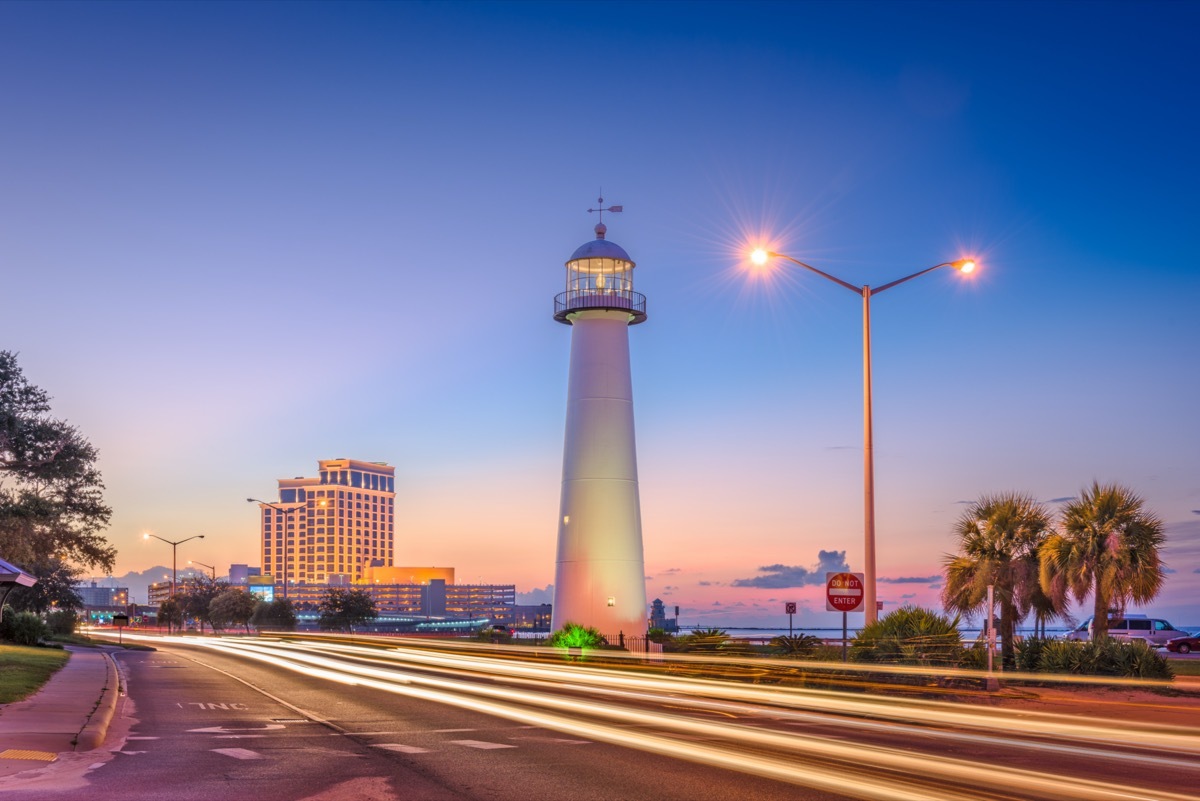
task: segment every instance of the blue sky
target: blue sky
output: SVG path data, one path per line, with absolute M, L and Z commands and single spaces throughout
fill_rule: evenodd
M 964 500 L 1015 488 L 1050 502 L 1099 479 L 1131 485 L 1170 526 L 1168 587 L 1153 609 L 1181 624 L 1200 624 L 1200 473 L 1197 454 L 1197 208 L 1195 3 L 737 3 L 0 4 L 1 265 L 6 289 L 0 342 L 101 450 L 121 574 L 165 561 L 140 534 L 207 535 L 194 557 L 208 563 L 257 562 L 256 513 L 242 499 L 272 493 L 275 478 L 314 474 L 317 458 L 381 459 L 398 467 L 398 561 L 456 566 L 460 578 L 542 587 L 552 581 L 569 332 L 551 319 L 566 257 L 591 236 L 597 194 L 625 207 L 608 231 L 634 258 L 651 319 L 631 332 L 648 588 L 696 623 L 780 622 L 783 600 L 798 600 L 804 622 L 826 621 L 818 585 L 773 590 L 732 586 L 775 564 L 819 572 L 834 553 L 861 569 L 861 324 L 858 298 L 812 275 L 782 271 L 765 278 L 745 270 L 744 247 L 763 242 L 857 284 L 878 285 L 944 260 L 974 254 L 983 267 L 970 282 L 943 270 L 880 296 L 873 305 L 879 558 L 882 600 L 936 604 L 936 577 Z

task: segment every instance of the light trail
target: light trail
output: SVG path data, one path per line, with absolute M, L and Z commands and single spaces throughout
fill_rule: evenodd
M 1200 740 L 1190 728 L 1139 726 L 1096 720 L 1084 722 L 1048 713 L 1019 714 L 993 709 L 967 711 L 947 702 L 872 698 L 835 691 L 756 687 L 687 677 L 643 676 L 573 664 L 532 664 L 465 653 L 446 655 L 424 649 L 404 648 L 385 650 L 335 642 L 288 643 L 265 640 L 198 638 L 182 642 L 322 679 L 450 705 L 582 737 L 797 784 L 844 796 L 912 801 L 1036 798 L 1088 801 L 1183 801 L 1196 796 L 1004 766 L 861 742 L 850 745 L 833 738 L 651 710 L 647 704 L 865 731 L 912 741 L 919 738 L 969 742 L 1001 748 L 1033 749 L 1079 759 L 1130 760 L 1195 773 L 1187 787 L 1200 783 L 1200 764 L 1184 758 L 1200 754 Z M 1102 749 L 1097 745 L 1170 751 L 1175 756 Z M 968 730 L 947 731 L 934 725 Z

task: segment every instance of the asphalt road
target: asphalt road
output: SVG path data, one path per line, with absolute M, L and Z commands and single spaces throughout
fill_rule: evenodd
M 394 799 L 567 799 L 585 801 L 664 799 L 936 799 L 1058 799 L 1179 801 L 1200 785 L 1200 738 L 1190 720 L 1161 726 L 1119 720 L 1089 719 L 858 694 L 844 695 L 708 680 L 700 669 L 650 676 L 555 660 L 533 664 L 466 652 L 283 644 L 254 639 L 156 642 L 157 652 L 124 652 L 119 658 L 128 688 L 128 699 L 110 739 L 121 751 L 66 763 L 38 785 L 6 791 L 4 801 L 254 799 L 390 801 Z
M 118 656 L 129 690 L 115 738 L 125 738 L 122 749 L 107 759 L 98 750 L 30 787 L 6 789 L 4 801 L 218 801 L 226 799 L 241 801 L 391 801 L 432 801 L 564 799 L 575 801 L 732 798 L 754 800 L 833 798 L 791 785 L 719 770 L 547 730 L 433 702 L 400 697 L 368 688 L 347 686 L 193 648 L 169 646 L 154 652 L 127 651 Z

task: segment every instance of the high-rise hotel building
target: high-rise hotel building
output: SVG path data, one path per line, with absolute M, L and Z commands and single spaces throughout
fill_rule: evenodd
M 262 572 L 271 575 L 277 585 L 349 583 L 363 579 L 366 569 L 372 565 L 389 566 L 394 565 L 394 467 L 381 462 L 336 459 L 319 461 L 319 477 L 278 480 L 280 501 L 271 505 L 261 504 Z

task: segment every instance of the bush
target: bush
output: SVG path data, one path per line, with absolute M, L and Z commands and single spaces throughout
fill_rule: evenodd
M 1018 671 L 1025 672 L 1036 672 L 1041 670 L 1042 657 L 1048 644 L 1054 641 L 1038 637 L 1029 637 L 1015 643 L 1015 666 Z
M 595 628 L 582 626 L 568 621 L 559 630 L 552 633 L 546 644 L 552 647 L 563 648 L 599 648 L 606 644 L 604 637 Z
M 50 633 L 56 636 L 69 636 L 75 633 L 76 628 L 78 621 L 78 617 L 75 611 L 71 610 L 59 610 L 50 613 L 47 617 L 47 623 Z
M 680 643 L 686 651 L 713 652 L 721 650 L 730 637 L 726 631 L 714 628 L 697 629 L 685 637 L 681 638 Z
M 49 636 L 49 629 L 43 621 L 37 614 L 25 611 L 21 612 L 15 612 L 9 607 L 4 612 L 3 619 L 0 623 L 0 638 L 18 645 L 31 646 L 37 646 L 43 638 Z
M 780 635 L 769 641 L 773 652 L 786 656 L 810 658 L 816 653 L 818 648 L 824 644 L 821 638 L 813 635 L 802 634 L 793 636 Z
M 963 662 L 965 655 L 958 629 L 959 617 L 951 619 L 930 610 L 912 606 L 904 606 L 860 630 L 851 643 L 849 653 L 849 661 L 934 666 L 957 666 Z
M 652 642 L 659 643 L 668 643 L 673 641 L 673 638 L 671 634 L 660 628 L 650 628 L 646 637 Z
M 1174 675 L 1167 660 L 1143 641 L 1137 640 L 1128 642 L 1111 638 L 1105 638 L 1097 641 L 1079 642 L 1054 640 L 1045 642 L 1038 665 L 1038 670 L 1051 673 L 1171 680 Z

